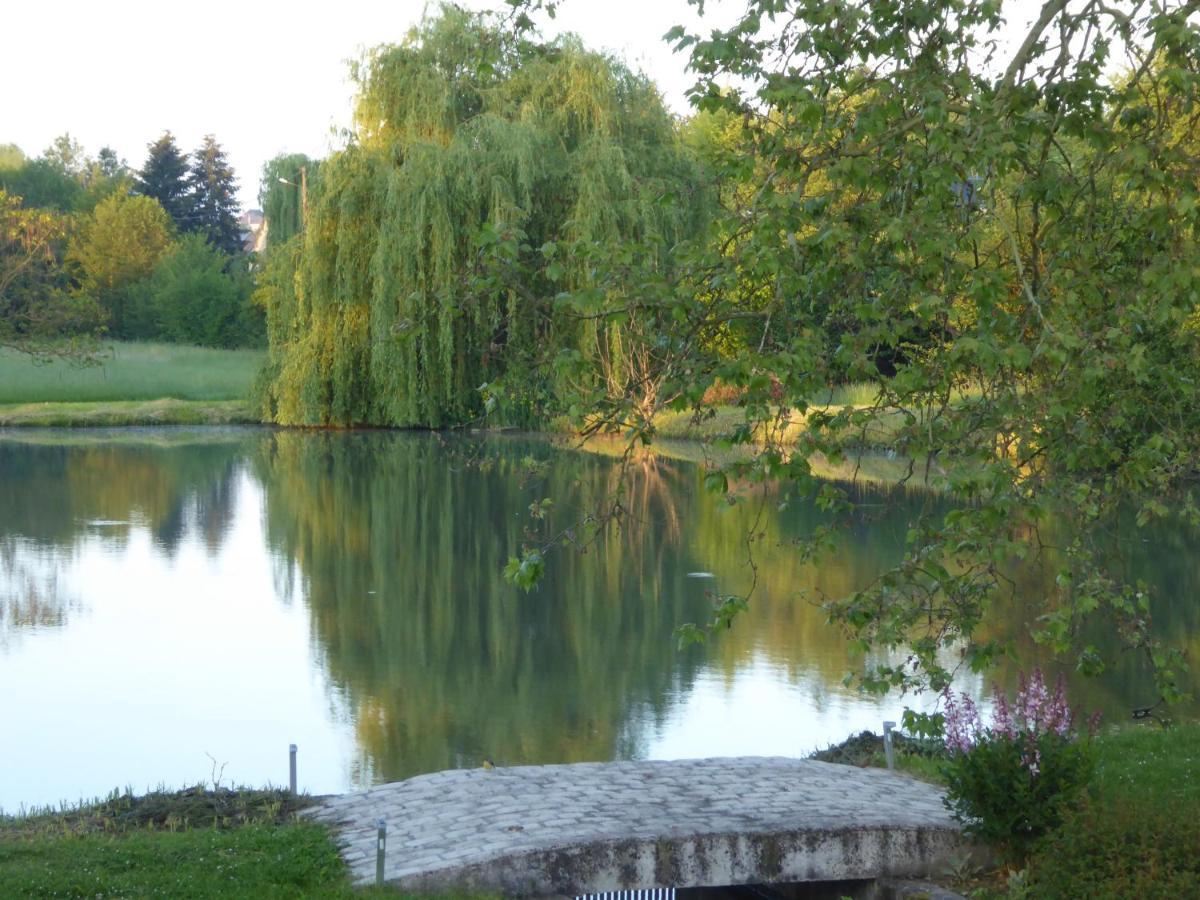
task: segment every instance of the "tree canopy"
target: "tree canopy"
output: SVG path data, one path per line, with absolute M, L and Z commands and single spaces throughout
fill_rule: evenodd
M 448 6 L 414 30 L 402 45 L 378 47 L 359 64 L 354 136 L 348 147 L 323 163 L 319 188 L 310 199 L 309 223 L 294 275 L 280 271 L 268 279 L 267 305 L 272 365 L 268 415 L 283 423 L 438 425 L 463 421 L 481 410 L 480 385 L 520 370 L 521 395 L 502 395 L 510 410 L 529 409 L 554 375 L 533 365 L 547 345 L 593 360 L 621 352 L 629 336 L 618 322 L 600 323 L 562 314 L 553 299 L 567 284 L 597 291 L 586 257 L 636 239 L 643 250 L 637 266 L 664 271 L 671 265 L 671 247 L 693 230 L 701 212 L 696 172 L 653 85 L 620 64 L 569 39 L 545 45 L 512 38 L 491 18 Z
M 71 241 L 68 260 L 78 268 L 79 293 L 94 299 L 107 311 L 111 331 L 118 336 L 127 337 L 127 311 L 130 287 L 150 275 L 173 241 L 173 230 L 170 218 L 158 202 L 151 197 L 116 194 L 99 204 L 93 214 L 85 219 Z
M 302 193 L 315 188 L 320 162 L 301 154 L 281 154 L 268 161 L 262 171 L 259 199 L 268 231 L 269 246 L 280 246 L 302 231 L 305 198 Z
M 96 328 L 102 317 L 98 308 L 87 298 L 72 297 L 68 291 L 68 282 L 63 273 L 62 256 L 66 242 L 67 222 L 65 217 L 52 210 L 23 208 L 19 197 L 11 196 L 0 187 L 0 346 L 40 356 L 70 354 L 74 348 L 62 344 L 63 337 L 89 333 Z
M 207 135 L 193 155 L 193 162 L 187 181 L 190 193 L 190 213 L 186 230 L 203 234 L 212 246 L 231 257 L 241 252 L 241 240 L 238 219 L 240 208 L 236 195 L 236 178 L 223 150 L 213 135 Z
M 737 387 L 745 420 L 725 437 L 755 450 L 711 474 L 709 485 L 736 501 L 759 495 L 751 488 L 782 482 L 847 522 L 853 494 L 813 476 L 813 461 L 855 459 L 881 448 L 912 461 L 902 482 L 923 479 L 956 504 L 929 508 L 908 530 L 905 557 L 864 590 L 822 599 L 830 617 L 867 650 L 898 651 L 863 671 L 867 688 L 943 686 L 957 667 L 985 668 L 1012 646 L 987 637 L 986 623 L 1016 586 L 1005 575 L 1011 559 L 1032 556 L 1057 574 L 1051 588 L 1029 598 L 1031 635 L 1094 674 L 1109 664 L 1093 629 L 1115 633 L 1156 670 L 1164 696 L 1173 697 L 1181 658 L 1154 635 L 1150 592 L 1125 577 L 1129 537 L 1113 533 L 1122 509 L 1132 508 L 1140 524 L 1171 515 L 1198 516 L 1192 488 L 1198 471 L 1197 216 L 1200 34 L 1191 20 L 1197 4 L 1048 0 L 1015 44 L 999 40 L 1011 5 L 991 0 L 750 1 L 731 26 L 703 35 L 676 28 L 669 36 L 700 78 L 690 95 L 702 113 L 724 116 L 720 136 L 729 152 L 708 155 L 722 183 L 723 214 L 694 242 L 687 277 L 703 291 L 651 294 L 662 302 L 632 310 L 667 349 L 655 362 L 672 407 L 711 413 L 705 390 L 720 381 Z M 582 403 L 580 422 L 602 420 L 642 442 L 654 439 L 654 412 L 629 391 Z M 832 406 L 821 401 L 831 384 L 865 381 L 866 403 Z M 593 307 L 599 317 L 626 320 L 632 313 L 623 297 L 606 294 Z M 799 547 L 811 557 L 839 533 L 833 524 Z M 747 598 L 730 597 L 707 626 L 726 624 Z M 1042 527 L 1050 519 L 1067 523 L 1064 542 L 1048 546 Z
M 167 130 L 155 141 L 148 146 L 148 155 L 135 181 L 135 192 L 157 201 L 171 218 L 177 231 L 187 230 L 192 218 L 192 203 L 188 181 L 189 168 L 186 157 L 179 149 L 171 132 Z
M 148 277 L 139 284 L 135 295 L 142 333 L 130 335 L 204 346 L 230 348 L 255 345 L 260 342 L 263 332 L 260 310 L 250 304 L 251 283 L 249 274 L 242 266 L 228 272 L 228 256 L 210 244 L 203 234 L 189 234 L 183 236 L 165 252 Z

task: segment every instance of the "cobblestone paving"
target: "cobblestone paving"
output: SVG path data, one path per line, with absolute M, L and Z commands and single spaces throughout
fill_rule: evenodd
M 339 829 L 344 855 L 358 881 L 375 880 L 377 820 L 387 821 L 386 881 L 397 881 L 473 866 L 534 851 L 614 840 L 654 840 L 720 834 L 858 828 L 916 828 L 957 829 L 935 787 L 890 772 L 788 758 L 735 758 L 669 761 L 644 761 L 445 771 L 373 788 L 368 791 L 324 798 L 310 815 Z

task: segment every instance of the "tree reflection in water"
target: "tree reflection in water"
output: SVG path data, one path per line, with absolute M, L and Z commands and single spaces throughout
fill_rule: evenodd
M 703 491 L 703 469 L 690 462 L 646 454 L 629 467 L 621 526 L 608 522 L 585 548 L 555 552 L 542 585 L 528 595 L 505 584 L 498 574 L 532 531 L 547 535 L 602 507 L 622 477 L 618 465 L 601 453 L 562 449 L 532 438 L 475 438 L 411 434 L 247 431 L 76 435 L 54 433 L 0 438 L 0 655 L 40 629 L 64 629 L 88 603 L 87 572 L 74 572 L 83 549 L 100 546 L 117 553 L 138 536 L 171 566 L 189 541 L 215 559 L 239 523 L 241 489 L 262 491 L 246 508 L 262 515 L 263 546 L 246 551 L 270 556 L 277 598 L 307 615 L 315 665 L 332 688 L 328 716 L 346 715 L 355 740 L 348 781 L 358 785 L 493 759 L 504 765 L 639 757 L 699 686 L 741 697 L 741 688 L 762 676 L 805 694 L 804 707 L 815 718 L 859 702 L 841 678 L 859 662 L 815 601 L 859 588 L 898 558 L 909 523 L 938 497 L 860 489 L 858 511 L 836 551 L 810 563 L 797 556 L 792 543 L 827 521 L 814 507 L 765 491 L 731 507 Z M 1149 543 L 1127 544 L 1117 523 L 1113 549 L 1131 574 L 1152 584 L 1159 632 L 1196 651 L 1200 609 L 1192 600 L 1200 585 L 1195 533 L 1162 522 Z M 1003 684 L 1044 655 L 1023 638 L 1021 597 L 1048 589 L 1055 569 L 1050 561 L 1013 567 L 1014 594 L 997 600 L 991 635 L 1010 645 L 1013 655 L 994 675 Z M 1100 633 L 1092 639 L 1119 662 L 1104 678 L 1073 684 L 1076 699 L 1117 719 L 1149 701 L 1147 672 Z M 747 550 L 753 550 L 758 578 L 748 614 L 706 647 L 677 650 L 675 628 L 708 617 L 715 596 L 748 588 Z M 530 517 L 530 505 L 551 497 L 545 519 Z M 712 572 L 714 579 L 688 578 L 695 571 Z

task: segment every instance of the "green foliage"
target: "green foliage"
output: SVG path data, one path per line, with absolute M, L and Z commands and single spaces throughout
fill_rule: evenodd
M 100 176 L 114 181 L 126 179 L 131 175 L 126 161 L 118 156 L 117 152 L 111 147 L 105 146 L 100 149 L 93 165 L 96 171 Z
M 7 172 L 23 167 L 27 161 L 24 153 L 17 144 L 8 143 L 6 144 L 0 144 L 0 173 Z
M 520 557 L 510 557 L 502 572 L 505 581 L 527 592 L 537 585 L 544 571 L 545 564 L 541 553 L 536 550 L 528 550 Z
M 704 391 L 716 381 L 743 389 L 744 434 L 784 435 L 793 413 L 807 414 L 807 431 L 793 449 L 768 438 L 754 457 L 727 464 L 728 485 L 788 481 L 849 524 L 853 495 L 812 479 L 812 460 L 855 460 L 870 433 L 886 429 L 895 451 L 911 462 L 901 480 L 921 479 L 957 502 L 948 509 L 929 509 L 912 522 L 904 560 L 867 587 L 826 601 L 828 614 L 865 646 L 895 653 L 862 674 L 867 689 L 948 684 L 953 661 L 984 670 L 1007 648 L 985 637 L 999 602 L 1013 590 L 1003 574 L 1007 562 L 1036 555 L 1060 574 L 1053 588 L 1028 597 L 1027 627 L 1037 641 L 1096 673 L 1109 663 L 1089 647 L 1088 628 L 1103 627 L 1156 666 L 1163 696 L 1176 699 L 1183 660 L 1152 637 L 1149 595 L 1126 578 L 1111 545 L 1120 504 L 1134 505 L 1141 525 L 1176 510 L 1195 518 L 1194 479 L 1200 468 L 1200 356 L 1197 352 L 1197 202 L 1200 33 L 1189 24 L 1189 4 L 1048 4 L 1020 42 L 987 54 L 1011 7 L 991 0 L 900 0 L 888 3 L 752 0 L 730 27 L 702 35 L 671 33 L 700 77 L 691 97 L 713 120 L 693 137 L 720 182 L 723 210 L 714 223 L 715 240 L 676 253 L 690 263 L 671 294 L 650 276 L 634 308 L 572 285 L 572 302 L 644 335 L 642 345 L 657 348 L 647 366 L 676 410 L 706 409 Z M 628 382 L 619 396 L 581 390 L 573 402 L 579 422 L 627 429 L 631 445 L 654 437 L 634 412 L 642 379 Z M 811 411 L 808 405 L 829 383 L 864 380 L 876 388 L 867 406 Z M 1067 540 L 1052 552 L 1037 537 L 1046 521 L 1067 522 Z M 1127 76 L 1111 80 L 1119 48 L 1129 48 Z
M 236 178 L 223 150 L 212 135 L 206 135 L 200 147 L 194 152 L 191 168 L 187 177 L 189 209 L 185 230 L 202 234 L 213 247 L 230 256 L 240 255 L 242 248 L 238 218 L 240 209 L 236 194 Z
M 288 154 L 275 157 L 263 165 L 259 201 L 268 229 L 268 246 L 274 247 L 282 245 L 301 232 L 303 226 L 304 196 L 302 192 L 314 189 L 319 176 L 319 161 L 311 159 L 303 154 Z
M 135 180 L 134 188 L 138 194 L 157 200 L 173 221 L 177 231 L 186 231 L 192 218 L 192 203 L 187 182 L 188 166 L 186 158 L 176 145 L 174 137 L 169 130 L 148 146 L 148 156 Z
M 38 809 L 19 815 L 0 815 L 0 837 L 29 837 L 37 835 L 79 835 L 94 832 L 116 833 L 144 830 L 208 827 L 226 829 L 249 824 L 283 824 L 310 803 L 306 796 L 296 796 L 283 789 L 232 788 L 202 784 L 176 791 L 157 790 L 135 795 L 131 789 L 113 791 L 105 798 L 62 809 Z
M 963 824 L 966 832 L 999 847 L 1011 861 L 1023 861 L 1036 840 L 1059 825 L 1065 811 L 1093 774 L 1094 758 L 1090 742 L 1081 741 L 1072 727 L 1072 712 L 1067 704 L 1064 681 L 1060 678 L 1054 692 L 1049 691 L 1040 670 L 1035 669 L 1028 679 L 1020 675 L 1020 688 L 1012 705 L 997 689 L 992 725 L 985 728 L 971 699 L 965 696 L 956 699 L 947 691 L 944 724 L 948 761 L 945 767 L 946 805 Z
M 238 266 L 230 266 L 228 257 L 210 244 L 203 234 L 185 235 L 159 260 L 152 273 L 133 288 L 125 334 L 140 339 L 155 339 L 209 347 L 230 348 L 261 345 L 263 337 L 262 312 L 250 302 L 252 283 L 248 272 Z
M 143 196 L 133 197 L 120 192 L 101 202 L 73 236 L 67 258 L 78 269 L 79 294 L 94 300 L 105 309 L 112 334 L 122 337 L 130 335 L 132 323 L 127 322 L 134 284 L 150 275 L 171 246 L 173 236 L 170 218 L 156 200 Z
M 1093 786 L 1084 802 L 1066 815 L 1063 824 L 1043 841 L 1030 859 L 1026 881 L 1029 896 L 1051 898 L 1146 898 L 1154 900 L 1198 895 L 1200 891 L 1200 858 L 1194 850 L 1200 843 L 1200 819 L 1194 814 L 1200 801 L 1200 763 L 1194 751 L 1200 738 L 1200 727 L 1193 725 L 1165 730 L 1144 728 L 1132 729 L 1097 741 L 1098 760 Z
M 581 319 L 579 304 L 562 308 L 553 301 L 564 285 L 589 286 L 595 258 L 630 240 L 639 242 L 636 263 L 643 272 L 666 266 L 667 252 L 695 223 L 695 205 L 659 203 L 663 195 L 689 196 L 694 174 L 653 86 L 615 62 L 567 40 L 544 46 L 513 38 L 487 18 L 447 6 L 437 18 L 425 21 L 402 45 L 377 48 L 359 66 L 355 141 L 322 164 L 320 188 L 310 198 L 310 219 L 304 243 L 293 277 L 269 276 L 264 291 L 275 372 L 268 402 L 278 422 L 437 425 L 464 421 L 480 412 L 479 385 L 493 384 L 493 397 L 520 415 L 549 396 L 554 374 L 535 364 L 545 348 L 568 349 L 602 364 L 611 377 L 624 383 L 630 374 L 610 360 L 628 346 L 623 327 Z M 611 271 L 605 284 L 590 284 L 595 293 L 617 284 Z
M 895 730 L 892 734 L 894 768 L 917 779 L 940 785 L 944 783 L 946 752 L 944 745 L 940 739 L 931 740 L 918 737 L 910 737 Z M 825 762 L 861 767 L 887 768 L 887 755 L 883 736 L 866 730 L 839 743 L 811 753 L 809 758 Z
M 60 212 L 70 212 L 79 205 L 84 194 L 83 188 L 76 179 L 45 159 L 33 159 L 19 166 L 0 170 L 0 188 L 12 195 L 21 197 L 27 207 L 51 209 Z
M 87 155 L 83 147 L 68 134 L 59 136 L 37 159 L 27 159 L 18 146 L 12 144 L 0 146 L 0 189 L 22 198 L 24 206 L 51 209 L 61 212 L 90 212 L 99 202 L 127 185 L 128 173 L 123 163 L 109 147 L 102 148 L 96 160 Z
M 64 217 L 50 210 L 22 208 L 20 199 L 0 189 L 0 346 L 43 355 L 60 355 L 72 349 L 65 345 L 64 336 L 88 336 L 98 328 L 102 313 L 89 299 L 69 296 L 62 261 L 68 224 Z
M 952 754 L 944 769 L 948 805 L 967 833 L 1000 848 L 1013 861 L 1023 861 L 1036 841 L 1061 823 L 1065 812 L 1087 783 L 1094 765 L 1090 744 L 1051 732 L 1032 736 L 1021 735 L 1014 739 L 1001 734 L 990 733 L 973 746 L 969 752 Z M 1035 753 L 1039 761 L 1036 773 L 1031 773 L 1029 760 Z

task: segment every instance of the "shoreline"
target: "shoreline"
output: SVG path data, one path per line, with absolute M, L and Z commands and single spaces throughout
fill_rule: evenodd
M 163 398 L 156 400 L 0 403 L 0 428 L 17 430 L 50 428 L 69 429 L 85 433 L 91 429 L 120 428 L 255 426 L 280 430 L 347 432 L 372 431 L 466 434 L 475 437 L 510 437 L 516 434 L 535 436 L 567 448 L 604 456 L 615 455 L 625 446 L 620 435 L 603 435 L 582 439 L 567 427 L 564 420 L 552 420 L 545 431 L 527 432 L 504 426 L 438 430 L 369 426 L 336 427 L 328 426 L 284 426 L 264 421 L 249 400 L 191 400 Z M 736 407 L 720 407 L 715 417 L 697 428 L 690 415 L 665 413 L 652 446 L 646 449 L 661 457 L 703 465 L 719 464 L 748 452 L 746 447 L 722 446 L 718 435 L 741 419 L 742 411 Z M 822 457 L 813 457 L 814 475 L 836 481 L 857 481 L 884 486 L 900 481 L 907 467 L 906 459 L 884 448 L 864 448 L 860 456 L 832 464 Z M 928 487 L 911 484 L 906 489 L 924 490 Z
M 37 402 L 0 405 L 0 427 L 29 428 L 94 428 L 128 426 L 227 425 L 264 424 L 250 402 L 243 400 L 187 400 L 171 398 L 150 400 L 63 402 Z

